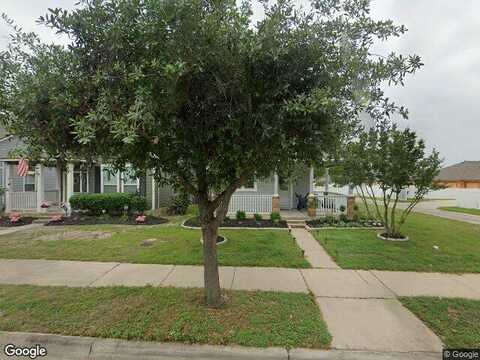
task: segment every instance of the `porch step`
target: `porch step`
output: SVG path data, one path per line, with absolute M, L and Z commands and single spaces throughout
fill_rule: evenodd
M 291 219 L 287 220 L 287 225 L 292 228 L 305 228 L 306 224 L 305 220 L 301 219 Z

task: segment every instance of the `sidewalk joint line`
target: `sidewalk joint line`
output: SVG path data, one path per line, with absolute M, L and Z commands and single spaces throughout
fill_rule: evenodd
M 95 282 L 99 280 L 108 274 L 122 264 L 120 263 L 116 263 L 112 268 L 108 270 L 96 279 L 89 283 L 87 286 L 88 287 L 92 286 Z
M 164 282 L 168 279 L 171 274 L 172 274 L 176 267 L 176 265 L 172 265 L 172 268 L 171 269 L 167 274 L 164 279 L 160 282 L 158 286 L 162 286 Z
M 391 292 L 396 300 L 399 297 L 397 293 L 387 285 L 377 276 L 376 275 L 372 270 L 368 270 L 368 272 L 372 274 L 383 286 Z

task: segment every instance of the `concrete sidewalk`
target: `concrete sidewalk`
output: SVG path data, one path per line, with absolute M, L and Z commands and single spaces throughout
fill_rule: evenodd
M 480 299 L 480 274 L 469 274 L 457 275 L 453 274 L 363 270 L 325 269 L 303 269 L 256 267 L 220 267 L 221 286 L 226 289 L 273 291 L 307 293 L 310 289 L 316 297 L 345 298 L 371 298 L 390 299 L 399 296 L 425 296 L 458 297 Z M 141 264 L 44 260 L 26 260 L 0 259 L 0 284 L 24 284 L 44 286 L 94 287 L 105 286 L 144 286 L 203 287 L 203 266 L 196 266 Z
M 186 359 L 209 360 L 249 360 L 253 359 L 278 360 L 401 360 L 437 360 L 441 358 L 441 353 L 432 353 L 410 352 L 406 353 L 328 350 L 293 349 L 275 348 L 255 348 L 236 346 L 226 346 L 192 345 L 176 343 L 162 343 L 131 341 L 45 334 L 0 332 L 0 346 L 2 350 L 6 344 L 31 347 L 38 344 L 47 350 L 46 360 L 129 360 L 133 359 L 150 360 Z M 2 352 L 0 359 L 4 359 Z

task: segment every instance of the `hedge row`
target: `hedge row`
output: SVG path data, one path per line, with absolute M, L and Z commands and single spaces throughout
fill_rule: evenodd
M 137 212 L 144 212 L 147 208 L 147 203 L 146 198 L 136 194 L 126 193 L 103 193 L 99 194 L 75 194 L 69 199 L 73 210 L 79 210 L 86 211 L 92 214 L 97 215 L 104 213 L 104 212 L 113 215 L 119 215 L 124 213 L 126 209 L 128 213 Z

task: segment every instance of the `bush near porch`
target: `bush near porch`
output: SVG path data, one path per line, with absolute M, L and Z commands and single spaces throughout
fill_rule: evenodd
M 404 231 L 411 240 L 404 242 L 395 242 L 380 240 L 377 236 L 378 231 L 341 229 L 316 231 L 312 233 L 330 255 L 342 268 L 355 269 L 368 269 L 387 270 L 461 273 L 465 272 L 480 273 L 480 226 L 468 223 L 417 213 L 412 213 L 405 224 Z
M 75 194 L 70 199 L 70 203 L 74 211 L 75 210 L 81 210 L 93 215 L 99 215 L 105 212 L 111 215 L 122 215 L 126 210 L 128 213 L 137 212 L 143 213 L 148 207 L 146 198 L 136 194 L 124 193 L 102 193 L 100 194 Z

